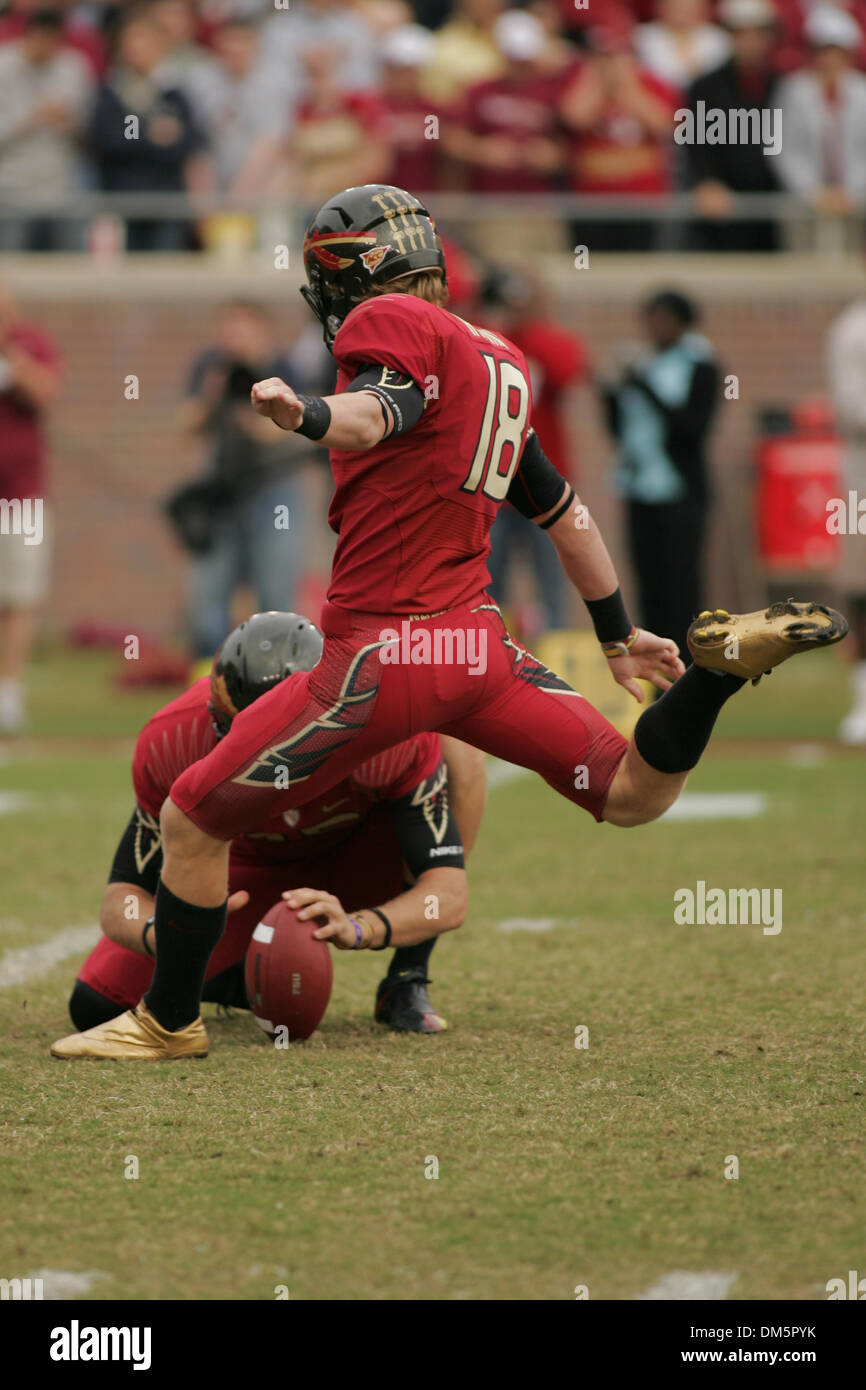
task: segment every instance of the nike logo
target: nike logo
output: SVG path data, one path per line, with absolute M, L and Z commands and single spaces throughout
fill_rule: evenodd
M 347 796 L 332 803 L 322 805 L 322 810 L 324 814 L 327 814 L 338 807 L 348 802 L 349 798 Z

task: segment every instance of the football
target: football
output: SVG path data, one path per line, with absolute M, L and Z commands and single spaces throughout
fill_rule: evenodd
M 259 1026 L 272 1037 L 280 1026 L 287 1028 L 289 1041 L 303 1041 L 313 1033 L 324 1015 L 332 991 L 333 971 L 330 949 L 326 942 L 314 939 L 317 920 L 300 920 L 296 912 L 281 901 L 269 909 L 255 929 L 246 954 L 245 981 L 249 1004 Z

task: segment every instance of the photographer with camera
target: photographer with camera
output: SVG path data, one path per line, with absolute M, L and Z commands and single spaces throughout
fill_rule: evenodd
M 307 529 L 307 504 L 301 469 L 315 455 L 309 441 L 292 434 L 278 435 L 249 407 L 252 383 L 272 375 L 297 379 L 300 365 L 292 356 L 275 348 L 272 319 L 265 306 L 238 300 L 221 308 L 215 343 L 196 358 L 191 369 L 182 422 L 185 434 L 206 443 L 207 465 L 204 475 L 180 488 L 168 500 L 165 508 L 191 558 L 188 582 L 188 620 L 190 643 L 195 657 L 209 656 L 231 624 L 230 604 L 239 585 L 250 584 L 258 612 L 291 608 L 304 556 L 302 539 Z M 321 389 L 318 378 L 310 386 Z

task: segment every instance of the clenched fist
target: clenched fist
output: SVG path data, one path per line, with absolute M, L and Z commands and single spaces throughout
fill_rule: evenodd
M 251 393 L 251 404 L 258 414 L 271 420 L 283 430 L 296 431 L 303 419 L 304 407 L 290 386 L 276 376 L 254 384 Z

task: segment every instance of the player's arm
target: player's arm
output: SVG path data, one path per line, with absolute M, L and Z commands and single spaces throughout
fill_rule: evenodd
M 100 908 L 100 926 L 105 936 L 116 943 L 141 954 L 153 956 L 155 951 L 153 920 L 156 893 L 162 866 L 162 843 L 159 819 L 137 805 L 118 845 Z M 244 889 L 230 895 L 227 906 L 229 913 L 245 905 L 250 897 Z
M 566 575 L 585 602 L 596 633 L 615 679 L 641 703 L 644 696 L 637 681 L 644 678 L 663 690 L 685 670 L 674 641 L 633 627 L 620 592 L 616 571 L 600 531 L 585 505 L 546 457 L 534 432 L 530 432 L 507 494 L 509 501 L 535 524 L 548 532 Z
M 442 751 L 447 771 L 447 789 L 449 805 L 461 837 L 466 857 L 473 847 L 480 829 L 487 796 L 486 757 L 482 751 L 452 737 L 442 735 L 441 740 Z
M 383 903 L 346 909 L 334 895 L 305 888 L 288 891 L 283 896 L 304 920 L 324 914 L 328 922 L 314 933 L 318 939 L 330 940 L 337 949 L 375 949 L 412 945 L 461 926 L 469 903 L 462 842 L 448 799 L 446 768 L 441 761 L 432 774 L 421 781 L 410 793 L 392 802 L 393 823 L 406 867 L 414 882 L 403 893 Z
M 425 403 L 423 391 L 411 378 L 378 363 L 364 365 L 342 394 L 320 397 L 295 393 L 292 388 L 279 378 L 270 378 L 254 385 L 251 394 L 252 404 L 257 413 L 271 420 L 282 429 L 293 432 L 337 450 L 366 451 L 384 439 L 411 429 L 421 417 Z
M 100 909 L 100 928 L 109 939 L 141 954 L 153 954 L 153 927 L 147 925 L 155 910 L 155 895 L 162 863 L 161 835 L 158 819 L 137 805 L 117 847 Z

